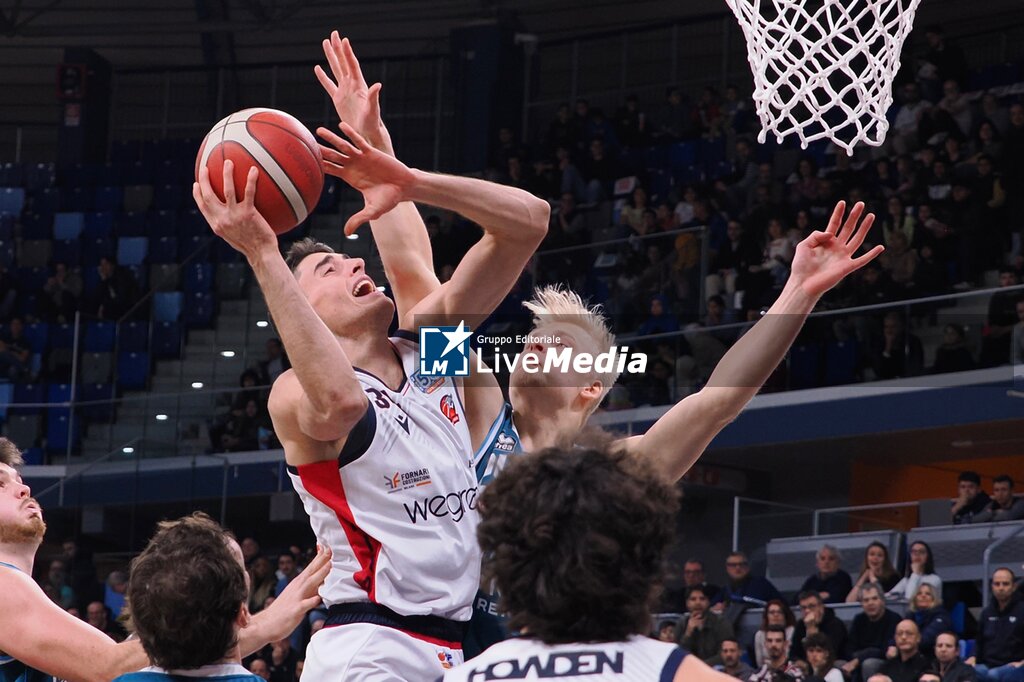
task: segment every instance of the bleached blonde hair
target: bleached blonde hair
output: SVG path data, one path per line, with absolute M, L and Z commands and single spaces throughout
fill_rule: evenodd
M 542 286 L 536 290 L 532 299 L 522 304 L 533 314 L 532 322 L 534 329 L 543 323 L 560 322 L 569 323 L 583 329 L 589 337 L 596 345 L 599 352 L 610 351 L 616 342 L 600 305 L 589 305 L 575 292 L 560 285 Z M 619 377 L 619 372 L 599 373 L 595 371 L 591 375 L 602 383 L 602 392 L 591 411 L 595 410 Z

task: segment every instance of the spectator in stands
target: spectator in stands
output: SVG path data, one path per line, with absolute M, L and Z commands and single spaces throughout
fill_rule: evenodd
M 934 649 L 935 659 L 935 664 L 933 668 L 941 677 L 940 682 L 976 682 L 977 674 L 974 668 L 963 661 L 959 655 L 959 638 L 954 632 L 948 631 L 939 634 L 936 640 Z
M 13 382 L 24 381 L 29 378 L 31 353 L 31 349 L 24 335 L 24 324 L 21 318 L 16 317 L 11 319 L 6 333 L 0 336 L 0 379 L 8 380 Z
M 825 603 L 842 603 L 852 588 L 852 580 L 849 574 L 841 568 L 841 556 L 838 549 L 831 545 L 825 544 L 816 552 L 816 573 L 808 577 L 801 587 L 800 592 L 813 591 L 817 592 Z
M 657 118 L 657 137 L 666 142 L 672 142 L 695 137 L 693 126 L 694 117 L 690 106 L 686 101 L 681 90 L 677 87 L 669 87 L 666 92 L 666 101 Z
M 944 328 L 942 344 L 936 349 L 936 357 L 932 372 L 937 374 L 970 370 L 975 367 L 974 359 L 967 345 L 965 332 L 963 327 L 957 324 L 949 324 Z
M 274 642 L 270 646 L 271 651 L 269 660 L 270 682 L 294 682 L 299 653 L 292 647 L 288 637 Z
M 918 261 L 915 271 L 915 282 L 916 292 L 918 296 L 932 295 L 944 292 L 948 289 L 948 276 L 945 264 L 937 260 L 935 248 L 932 244 L 925 243 L 920 248 Z
M 704 87 L 693 113 L 696 132 L 701 136 L 708 139 L 714 139 L 722 136 L 723 118 L 722 112 L 718 102 L 718 95 L 714 88 Z
M 112 618 L 107 607 L 102 602 L 94 601 L 89 604 L 87 608 L 87 622 L 93 627 L 105 634 L 116 642 L 124 641 L 126 634 L 122 628 Z
M 951 511 L 953 524 L 960 524 L 971 523 L 974 515 L 983 511 L 990 505 L 991 499 L 986 492 L 982 490 L 980 474 L 973 471 L 962 471 L 958 477 L 958 494 Z
M 619 108 L 616 114 L 616 132 L 621 143 L 627 147 L 634 147 L 643 145 L 646 140 L 646 116 L 640 108 L 638 97 L 634 94 L 630 94 L 625 99 L 623 106 Z
M 961 84 L 966 84 L 969 68 L 962 49 L 946 41 L 942 27 L 934 25 L 927 27 L 925 34 L 929 49 L 924 58 L 925 63 L 931 65 L 935 78 L 940 82 L 951 80 Z
M 683 615 L 676 627 L 676 640 L 686 649 L 706 662 L 718 656 L 723 640 L 734 637 L 732 625 L 724 618 L 712 612 L 709 608 L 710 601 L 703 587 L 698 585 L 688 589 L 686 600 L 687 613 Z
M 833 610 L 825 606 L 819 594 L 813 591 L 799 593 L 798 598 L 800 609 L 800 619 L 797 623 L 793 635 L 791 652 L 794 659 L 808 659 L 803 642 L 809 637 L 821 634 L 826 636 L 831 645 L 831 650 L 837 658 L 845 659 L 848 654 L 848 635 L 846 626 L 835 614 Z
M 760 629 L 755 634 L 753 646 L 755 664 L 759 667 L 763 665 L 768 658 L 768 654 L 766 642 L 766 634 L 771 626 L 782 626 L 785 630 L 785 635 L 788 651 L 792 644 L 795 627 L 795 618 L 789 607 L 783 600 L 770 600 L 764 610 Z
M 788 203 L 793 206 L 806 208 L 818 198 L 819 193 L 818 170 L 814 161 L 809 157 L 804 157 L 799 161 L 796 171 L 787 179 Z
M 731 638 L 723 639 L 719 654 L 720 663 L 714 666 L 715 669 L 744 682 L 748 681 L 754 669 L 741 659 L 741 651 L 737 640 Z
M 109 609 L 112 619 L 117 620 L 121 615 L 124 609 L 126 599 L 125 596 L 128 585 L 128 576 L 125 571 L 115 570 L 109 574 L 105 584 L 104 597 L 103 603 Z
M 99 277 L 99 282 L 94 294 L 90 312 L 101 319 L 117 321 L 133 308 L 139 299 L 138 285 L 134 277 L 131 273 L 117 265 L 111 258 L 101 257 L 98 267 Z
M 266 682 L 270 682 L 270 671 L 266 661 L 261 658 L 254 658 L 249 664 L 249 671 L 253 674 L 264 679 Z
M 254 614 L 262 610 L 266 597 L 274 595 L 276 591 L 277 581 L 273 568 L 269 559 L 263 556 L 259 556 L 252 561 L 249 567 L 250 583 L 249 606 L 250 613 Z
M 805 678 L 803 670 L 789 656 L 789 643 L 786 639 L 784 626 L 774 625 L 769 628 L 765 635 L 768 658 L 760 668 L 750 676 L 749 682 L 781 682 L 782 680 L 799 682 Z
M 683 569 L 683 579 L 685 588 L 697 587 L 701 587 L 709 600 L 714 600 L 720 592 L 721 588 L 706 581 L 705 567 L 702 560 L 695 558 L 690 558 L 685 561 Z
M 646 335 L 679 331 L 680 327 L 678 319 L 668 308 L 667 299 L 662 295 L 655 295 L 649 302 L 649 315 L 636 332 L 640 335 Z
M 730 220 L 727 225 L 727 241 L 723 248 L 716 253 L 711 263 L 710 272 L 707 277 L 705 286 L 708 296 L 725 294 L 732 298 L 737 292 L 745 289 L 748 279 L 749 266 L 760 262 L 756 246 L 745 236 L 742 224 L 736 220 Z
M 247 568 L 251 567 L 254 560 L 261 556 L 259 543 L 255 538 L 249 537 L 245 537 L 240 544 L 245 564 Z
M 921 540 L 911 543 L 908 553 L 909 561 L 905 575 L 886 595 L 899 599 L 910 601 L 913 597 L 921 583 L 926 583 L 934 586 L 936 594 L 942 594 L 942 580 L 935 573 L 934 560 L 929 545 Z
M 966 661 L 975 667 L 979 680 L 988 680 L 1004 682 L 1016 682 L 1024 678 L 1024 611 L 1024 603 L 1014 590 L 1015 575 L 1008 567 L 994 570 L 991 580 L 992 602 L 982 610 L 979 620 L 979 627 L 974 655 Z
M 859 600 L 863 611 L 855 617 L 850 630 L 849 645 L 852 657 L 842 668 L 851 677 L 858 671 L 862 680 L 868 681 L 882 665 L 887 650 L 893 643 L 897 625 L 901 620 L 898 614 L 886 608 L 885 600 L 881 589 L 877 584 L 869 583 L 861 588 Z
M 919 87 L 916 83 L 907 83 L 900 91 L 902 103 L 897 112 L 889 138 L 892 149 L 896 154 L 906 154 L 917 150 L 920 144 L 919 133 L 921 119 L 930 107 L 930 103 L 922 99 Z
M 75 595 L 72 588 L 69 583 L 66 571 L 66 565 L 64 561 L 55 559 L 50 564 L 46 579 L 42 585 L 52 599 L 63 609 L 69 608 L 75 604 Z
M 971 135 L 972 127 L 972 113 L 970 99 L 962 91 L 956 80 L 949 79 L 943 83 L 943 96 L 938 103 L 937 107 L 948 114 L 956 124 L 959 133 L 965 136 Z
M 880 585 L 885 593 L 891 590 L 899 581 L 900 576 L 892 564 L 888 554 L 888 549 L 882 542 L 874 541 L 866 548 L 858 580 L 846 596 L 846 603 L 853 603 L 858 601 L 860 587 L 869 583 L 876 583 Z
M 672 643 L 676 642 L 675 630 L 677 623 L 676 621 L 668 620 L 662 620 L 658 627 L 657 634 L 658 634 L 657 639 L 664 642 Z
M 281 340 L 277 338 L 271 338 L 266 341 L 265 346 L 265 359 L 258 364 L 261 375 L 263 385 L 270 385 L 283 373 L 291 367 Z
M 581 131 L 576 128 L 568 103 L 561 103 L 557 109 L 555 118 L 549 125 L 545 141 L 547 150 L 552 153 L 560 147 L 570 150 L 577 150 L 580 142 L 579 138 Z
M 1011 355 L 1012 330 L 1018 322 L 1016 303 L 1023 296 L 1019 290 L 1010 292 L 995 292 L 990 299 L 986 324 L 983 333 L 983 339 L 980 363 L 983 367 L 992 367 L 1006 364 Z M 1017 274 L 1012 268 L 1002 268 L 999 275 L 999 288 L 1015 287 L 1019 282 Z
M 826 682 L 845 682 L 843 672 L 835 666 L 835 656 L 832 643 L 827 636 L 820 632 L 807 636 L 803 641 L 803 649 L 806 653 L 806 659 L 809 665 L 812 678 Z
M 952 618 L 948 611 L 942 606 L 942 595 L 936 591 L 934 587 L 927 583 L 920 583 L 910 603 L 906 617 L 917 625 L 920 635 L 920 648 L 930 657 L 933 651 L 938 635 L 952 627 Z
M 991 502 L 986 508 L 972 517 L 970 523 L 998 522 L 1024 519 L 1024 498 L 1014 498 L 1014 481 L 1009 475 L 1003 474 L 993 478 L 993 490 Z M 1024 302 L 1017 304 L 1024 307 Z
M 630 199 L 627 203 L 621 210 L 619 224 L 631 228 L 634 232 L 642 234 L 644 214 L 648 209 L 648 196 L 646 191 L 643 187 L 637 186 L 633 191 Z
M 895 645 L 889 648 L 889 656 L 879 669 L 877 674 L 869 678 L 868 682 L 916 682 L 921 674 L 930 668 L 930 661 L 920 652 L 921 635 L 917 626 L 914 621 L 907 619 L 899 622 L 895 630 Z
M 47 317 L 59 323 L 66 323 L 72 321 L 75 313 L 78 309 L 83 286 L 82 277 L 75 271 L 69 269 L 66 263 L 56 263 L 54 267 L 54 274 L 49 278 L 44 286 L 45 299 L 43 303 L 44 312 Z
M 920 375 L 923 366 L 923 347 L 919 337 L 906 331 L 903 318 L 899 313 L 891 312 L 884 317 L 881 339 L 876 340 L 872 360 L 873 369 L 878 379 L 890 379 Z
M 886 250 L 878 260 L 901 297 L 911 296 L 916 289 L 915 275 L 919 259 L 916 251 L 911 248 L 905 234 L 901 230 L 892 234 Z
M 595 204 L 604 199 L 610 197 L 613 183 L 623 175 L 620 165 L 607 155 L 606 147 L 601 140 L 595 139 L 590 142 L 589 149 L 589 157 L 582 165 L 581 171 L 586 183 L 586 203 Z
M 906 239 L 907 247 L 920 243 L 922 238 L 917 229 L 917 222 L 913 216 L 907 213 L 902 198 L 895 196 L 889 199 L 886 204 L 887 210 L 886 214 L 882 219 L 882 231 L 883 243 L 887 248 L 891 246 L 894 234 L 901 233 Z
M 763 606 L 773 599 L 782 599 L 782 596 L 771 582 L 764 577 L 751 575 L 748 556 L 741 552 L 733 552 L 728 555 L 726 561 L 726 572 L 730 580 L 713 602 L 720 612 L 728 605 L 750 605 Z
M 749 267 L 750 273 L 761 273 L 768 276 L 766 281 L 769 287 L 777 289 L 782 287 L 788 277 L 792 261 L 795 254 L 795 246 L 787 235 L 781 220 L 777 218 L 769 220 L 762 264 Z

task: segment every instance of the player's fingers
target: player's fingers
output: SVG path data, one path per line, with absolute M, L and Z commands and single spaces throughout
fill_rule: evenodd
M 835 235 L 838 231 L 842 221 L 846 206 L 845 201 L 838 201 L 831 216 L 825 232 Z
M 341 36 L 336 30 L 332 32 L 330 39 L 331 49 L 334 60 L 338 67 L 337 75 L 340 83 L 340 77 L 349 78 L 351 75 L 344 57 L 344 53 Z
M 856 202 L 836 236 L 844 243 L 849 240 L 856 228 L 865 207 L 863 202 Z
M 248 173 L 246 186 L 244 194 L 243 203 L 248 206 L 254 206 L 257 184 L 259 173 L 258 169 L 255 165 L 250 168 Z
M 193 182 L 192 194 L 197 206 L 201 213 L 209 222 L 209 218 L 207 215 L 207 210 L 205 198 L 203 196 L 202 191 L 198 182 Z
M 855 252 L 863 243 L 871 229 L 875 219 L 875 214 L 869 212 L 859 224 L 847 243 L 851 253 Z
M 322 158 L 329 161 L 334 164 L 344 167 L 349 158 L 349 157 L 328 146 L 321 144 L 319 146 Z
M 307 612 L 319 606 L 322 601 L 320 596 L 317 594 L 313 596 L 305 599 L 300 602 L 300 609 L 305 612 Z
M 343 166 L 324 160 L 321 165 L 324 172 L 329 175 L 343 179 L 345 178 L 345 170 Z
M 382 84 L 378 82 L 369 87 L 368 94 L 368 98 L 371 116 L 379 120 L 381 116 L 380 111 L 380 93 L 382 88 Z
M 208 205 L 212 204 L 214 199 L 216 199 L 216 195 L 211 186 L 209 178 L 209 170 L 207 166 L 204 166 L 200 169 L 198 183 L 203 205 Z
M 228 159 L 223 164 L 223 185 L 224 201 L 229 207 L 235 204 L 236 200 L 236 195 L 233 176 L 234 165 L 232 160 Z
M 832 235 L 821 231 L 814 231 L 806 239 L 808 247 L 814 248 L 826 243 L 832 239 Z
M 875 247 L 866 253 L 850 261 L 853 265 L 853 270 L 859 269 L 876 258 L 884 252 L 884 246 L 880 245 L 876 245 Z
M 354 53 L 350 40 L 346 37 L 341 41 L 342 49 L 342 53 L 346 68 L 351 77 L 359 83 L 362 87 L 366 87 L 366 82 L 361 70 L 359 62 Z
M 344 75 L 344 71 L 334 44 L 333 39 L 334 33 L 332 37 L 323 41 L 323 49 L 335 81 L 340 83 Z
M 372 148 L 371 146 L 352 126 L 345 122 L 343 122 L 339 125 L 342 131 L 354 144 L 354 154 L 357 154 L 364 150 Z
M 314 67 L 314 72 L 318 80 L 329 96 L 333 97 L 337 90 L 337 86 L 331 78 L 325 72 L 319 64 Z
M 345 236 L 349 236 L 355 233 L 360 226 L 379 216 L 373 214 L 376 213 L 368 208 L 364 207 L 364 209 L 349 218 L 346 222 L 344 229 Z
M 329 143 L 335 152 L 346 158 L 359 152 L 351 143 L 327 128 L 319 127 L 317 130 L 317 135 Z

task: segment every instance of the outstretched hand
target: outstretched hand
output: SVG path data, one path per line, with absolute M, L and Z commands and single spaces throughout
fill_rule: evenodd
M 349 124 L 342 122 L 341 129 L 352 141 L 351 143 L 326 128 L 318 128 L 317 134 L 332 146 L 321 145 L 324 169 L 326 173 L 340 178 L 363 194 L 365 207 L 347 220 L 344 230 L 346 235 L 352 235 L 361 224 L 381 217 L 407 198 L 406 194 L 415 181 L 415 173 L 399 160 L 376 149 Z
M 310 610 L 318 606 L 322 602 L 318 591 L 331 569 L 331 553 L 329 549 L 319 548 L 317 554 L 301 573 L 291 581 L 269 607 L 261 612 L 267 640 L 271 642 L 285 638 L 296 628 Z
M 211 185 L 209 169 L 205 166 L 200 169 L 199 180 L 193 184 L 193 196 L 200 211 L 216 235 L 222 238 L 250 260 L 266 249 L 278 250 L 277 238 L 267 221 L 255 207 L 256 186 L 259 173 L 257 166 L 250 167 L 242 201 L 237 199 L 233 176 L 234 164 L 230 159 L 223 162 L 223 188 L 224 200 L 220 199 Z
M 375 148 L 394 157 L 394 152 L 389 134 L 380 116 L 380 82 L 368 86 L 348 38 L 342 39 L 335 30 L 329 39 L 323 40 L 323 49 L 332 73 L 333 79 L 318 65 L 314 67 L 315 75 L 331 99 L 341 121 L 349 124 Z
M 846 205 L 844 201 L 839 201 L 836 206 L 825 231 L 815 231 L 798 244 L 792 263 L 790 280 L 802 287 L 807 294 L 817 297 L 822 295 L 839 283 L 843 278 L 862 267 L 880 255 L 884 250 L 884 246 L 878 245 L 858 257 L 853 257 L 863 243 L 876 217 L 871 213 L 864 215 L 864 205 L 861 201 L 854 205 L 845 221 Z

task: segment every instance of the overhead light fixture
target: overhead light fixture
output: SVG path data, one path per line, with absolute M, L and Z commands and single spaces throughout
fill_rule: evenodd
M 347 235 L 347 239 L 350 240 L 357 240 L 359 239 L 359 235 L 355 233 L 354 233 L 350 235 Z
M 124 447 L 123 449 L 123 453 L 127 454 L 131 454 L 135 452 L 133 447 Z
M 168 415 L 166 414 L 157 414 L 155 417 L 157 421 L 164 421 L 168 420 Z
M 231 358 L 235 357 L 235 352 L 232 350 L 225 350 L 220 353 L 222 357 L 227 358 Z
M 265 320 L 258 320 L 255 325 L 259 328 L 265 328 L 269 326 L 269 322 Z
M 190 386 L 194 389 L 202 389 L 204 386 L 203 382 L 197 382 L 192 382 Z

